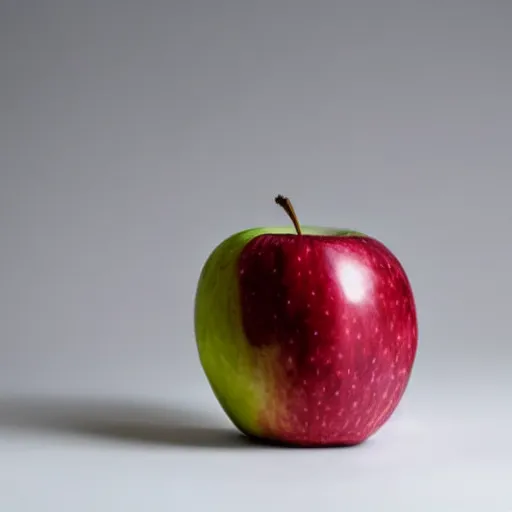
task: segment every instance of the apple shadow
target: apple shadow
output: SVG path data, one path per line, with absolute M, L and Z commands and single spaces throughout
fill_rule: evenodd
M 209 415 L 203 411 L 175 404 L 161 405 L 116 399 L 53 398 L 32 396 L 0 399 L 0 429 L 4 429 L 94 439 L 134 445 L 148 445 L 210 449 L 235 449 L 262 448 L 310 450 L 335 448 L 346 449 L 368 444 L 368 440 L 363 443 L 352 445 L 301 446 L 268 439 L 245 435 L 233 426 L 221 426 Z
M 149 445 L 211 449 L 242 449 L 261 444 L 245 436 L 234 428 L 219 426 L 207 413 L 178 405 L 156 405 L 127 401 L 116 400 L 84 399 L 68 400 L 32 397 L 0 400 L 0 428 L 25 431 L 103 440 L 134 445 Z

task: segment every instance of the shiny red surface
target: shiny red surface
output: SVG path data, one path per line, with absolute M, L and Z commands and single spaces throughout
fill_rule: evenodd
M 276 345 L 279 353 L 274 376 L 277 380 L 275 395 L 260 418 L 267 437 L 281 442 L 305 445 L 333 445 L 356 444 L 365 440 L 384 424 L 397 406 L 405 390 L 414 362 L 417 345 L 417 318 L 413 294 L 407 277 L 397 258 L 381 243 L 371 238 L 273 234 L 255 237 L 245 248 L 239 260 L 239 279 L 241 293 L 243 325 L 248 341 L 255 346 Z

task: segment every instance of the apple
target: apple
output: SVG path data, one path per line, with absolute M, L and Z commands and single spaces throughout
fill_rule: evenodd
M 397 407 L 409 382 L 417 349 L 418 334 L 416 306 L 410 283 L 402 264 L 383 243 L 365 234 L 350 230 L 300 225 L 290 200 L 279 195 L 275 200 L 289 215 L 294 226 L 253 228 L 232 235 L 215 248 L 206 261 L 201 271 L 196 292 L 194 318 L 197 347 L 201 365 L 215 396 L 232 423 L 246 436 L 270 442 L 299 446 L 330 446 L 355 445 L 364 442 L 385 424 Z

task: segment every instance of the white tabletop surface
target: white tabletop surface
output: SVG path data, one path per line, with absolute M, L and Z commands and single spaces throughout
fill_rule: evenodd
M 245 511 L 364 511 L 385 510 L 506 512 L 512 509 L 512 420 L 510 400 L 505 401 L 505 395 L 491 397 L 476 410 L 469 402 L 455 403 L 456 392 L 452 389 L 444 395 L 437 389 L 430 395 L 410 392 L 416 400 L 405 400 L 387 425 L 369 441 L 359 447 L 332 449 L 296 449 L 261 446 L 247 441 L 235 431 L 213 399 L 207 395 L 191 401 L 138 399 L 118 397 L 4 397 L 0 407 L 0 510 L 9 512 L 50 511 L 98 512 L 117 511 L 129 512 L 200 511 L 218 512 Z

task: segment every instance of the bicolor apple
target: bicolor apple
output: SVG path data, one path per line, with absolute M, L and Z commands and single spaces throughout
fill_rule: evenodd
M 279 195 L 275 200 L 290 216 L 293 226 L 251 228 L 232 235 L 217 246 L 207 259 L 200 275 L 195 300 L 195 332 L 200 362 L 214 394 L 227 415 L 238 429 L 248 436 L 279 443 L 301 446 L 331 446 L 359 444 L 369 438 L 385 424 L 397 407 L 408 385 L 415 359 L 418 341 L 417 313 L 411 284 L 400 261 L 383 243 L 372 237 L 356 231 L 300 225 L 290 200 Z

